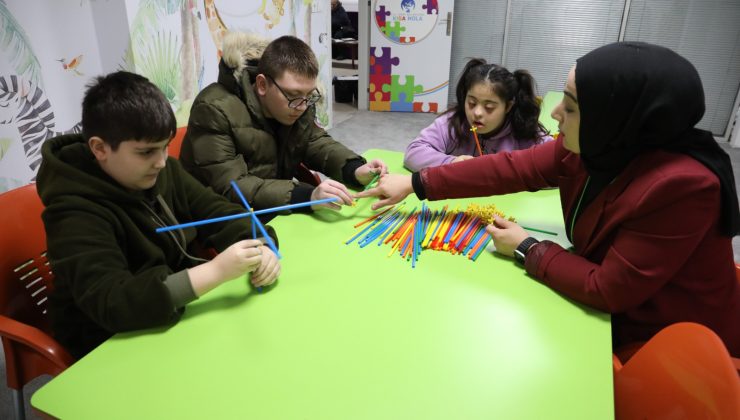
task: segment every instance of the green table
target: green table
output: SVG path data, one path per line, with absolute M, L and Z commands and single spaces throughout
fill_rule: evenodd
M 31 403 L 38 411 L 66 419 L 223 418 L 292 419 L 609 419 L 613 417 L 610 328 L 610 316 L 570 301 L 528 277 L 521 268 L 508 259 L 486 251 L 476 262 L 438 251 L 423 251 L 416 268 L 396 255 L 387 258 L 390 246 L 343 244 L 356 230 L 351 226 L 369 216 L 372 199 L 363 199 L 354 207 L 308 215 L 282 216 L 271 222 L 280 236 L 283 270 L 277 287 L 258 295 L 241 279 L 225 284 L 189 306 L 182 320 L 171 328 L 116 335 L 34 394 Z M 557 189 L 491 198 L 430 203 L 434 209 L 468 202 L 493 203 L 525 224 L 564 233 Z M 393 172 L 401 171 L 401 153 L 369 150 L 365 157 L 386 159 Z M 407 204 L 419 204 L 410 196 Z
M 559 132 L 557 121 L 552 118 L 550 114 L 557 104 L 561 102 L 563 97 L 563 91 L 549 91 L 544 97 L 540 109 L 540 113 L 539 120 L 546 129 L 552 134 Z

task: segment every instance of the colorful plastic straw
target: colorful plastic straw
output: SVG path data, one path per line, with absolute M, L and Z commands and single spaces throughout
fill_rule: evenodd
M 557 233 L 530 227 L 520 225 L 523 229 L 541 233 L 547 234 L 555 236 L 559 235 Z
M 257 238 L 255 226 L 259 229 L 261 233 L 268 243 L 268 245 L 271 249 L 276 255 L 279 260 L 281 256 L 274 242 L 270 236 L 265 231 L 264 227 L 255 214 L 253 210 L 249 205 L 246 199 L 238 186 L 234 180 L 231 180 L 230 182 L 234 190 L 242 202 L 246 209 L 252 210 L 251 212 L 252 224 L 252 238 L 256 239 Z M 258 288 L 258 290 L 262 290 Z
M 264 214 L 302 207 L 335 201 L 339 201 L 339 197 L 332 197 L 323 199 L 305 202 L 286 205 L 249 212 L 219 217 L 181 224 L 157 228 L 155 232 L 159 233 L 207 224 L 249 217 L 256 215 Z
M 476 144 L 476 146 L 480 157 L 481 156 L 483 155 L 482 151 L 477 134 L 477 126 L 473 125 L 470 130 L 471 131 L 473 132 L 473 136 Z

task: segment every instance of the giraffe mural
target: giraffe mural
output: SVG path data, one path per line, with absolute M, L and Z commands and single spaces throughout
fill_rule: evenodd
M 218 58 L 220 59 L 222 55 L 222 51 L 221 49 L 223 38 L 228 29 L 219 15 L 218 11 L 215 4 L 215 0 L 204 0 L 204 5 L 206 20 L 211 36 L 218 52 Z

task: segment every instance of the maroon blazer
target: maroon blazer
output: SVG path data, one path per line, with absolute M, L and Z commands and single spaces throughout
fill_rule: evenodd
M 731 239 L 719 233 L 720 185 L 717 176 L 700 163 L 687 155 L 657 150 L 639 156 L 583 210 L 572 229 L 573 254 L 552 242 L 544 241 L 532 248 L 526 260 L 526 270 L 538 280 L 564 295 L 600 310 L 612 313 L 612 323 L 615 346 L 648 339 L 665 326 L 679 321 L 690 321 L 700 323 L 712 329 L 723 339 L 731 354 L 740 358 L 740 282 L 736 279 Z M 487 155 L 462 162 L 422 170 L 420 175 L 429 200 L 496 195 L 559 186 L 564 219 L 569 221 L 588 176 L 578 155 L 564 150 L 561 139 L 520 151 Z

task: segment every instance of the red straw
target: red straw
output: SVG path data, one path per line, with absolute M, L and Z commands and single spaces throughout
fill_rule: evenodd
M 478 152 L 481 157 L 483 155 L 481 147 L 478 139 L 477 132 L 477 125 L 476 127 L 475 125 L 471 127 L 470 131 L 472 131 Z

